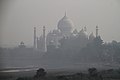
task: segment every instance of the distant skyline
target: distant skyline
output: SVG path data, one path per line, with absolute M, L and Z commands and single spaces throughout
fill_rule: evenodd
M 32 46 L 33 44 L 33 28 L 36 27 L 37 29 L 37 35 L 41 35 L 42 33 L 42 28 L 45 24 L 47 32 L 49 31 L 57 28 L 58 21 L 64 16 L 65 12 L 66 12 L 68 17 L 72 20 L 75 26 L 73 29 L 75 29 L 75 28 L 79 30 L 86 26 L 89 34 L 93 31 L 95 36 L 95 28 L 97 24 L 99 28 L 99 33 L 104 41 L 107 42 L 109 42 L 113 40 L 120 41 L 120 0 L 23 0 L 1 0 L 0 3 L 0 48 L 1 46 L 6 47 L 11 47 L 16 46 L 22 41 L 28 46 Z

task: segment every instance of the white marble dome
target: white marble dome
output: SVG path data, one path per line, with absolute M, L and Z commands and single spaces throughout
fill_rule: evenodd
M 74 26 L 73 22 L 71 22 L 73 21 L 69 19 L 66 15 L 65 13 L 65 16 L 59 21 L 57 26 L 58 28 L 58 30 L 59 28 L 62 33 L 71 33 L 72 29 Z

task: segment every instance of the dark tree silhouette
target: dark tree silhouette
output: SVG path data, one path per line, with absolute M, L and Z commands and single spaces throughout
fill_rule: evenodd
M 33 77 L 36 78 L 44 78 L 46 76 L 47 72 L 42 68 L 41 68 L 39 69 L 38 69 L 35 76 Z
M 90 76 L 96 76 L 97 74 L 97 69 L 95 68 L 89 68 L 88 71 Z
M 103 80 L 102 76 L 98 73 L 97 69 L 93 67 L 94 68 L 90 68 L 88 69 L 89 75 L 89 80 Z

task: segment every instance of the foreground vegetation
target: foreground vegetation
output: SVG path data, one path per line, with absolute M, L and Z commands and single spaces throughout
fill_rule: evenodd
M 115 69 L 103 70 L 99 71 L 95 68 L 89 68 L 87 72 L 80 72 L 68 74 L 61 74 L 57 73 L 51 74 L 50 73 L 45 71 L 45 69 L 41 68 L 37 70 L 34 76 L 23 76 L 25 77 L 21 76 L 20 78 L 19 76 L 15 77 L 6 75 L 8 76 L 0 76 L 0 80 L 120 80 L 120 69 Z

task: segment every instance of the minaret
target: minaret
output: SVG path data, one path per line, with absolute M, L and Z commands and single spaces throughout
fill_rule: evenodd
M 37 36 L 36 40 L 37 42 L 37 46 L 36 44 L 38 50 L 39 48 L 39 38 Z
M 96 28 L 96 37 L 98 37 L 98 30 L 99 30 L 97 25 Z
M 34 49 L 38 48 L 37 47 L 36 36 L 36 27 L 34 27 Z
M 46 37 L 45 34 L 46 36 L 45 32 L 46 30 L 44 25 L 43 28 L 43 52 L 46 52 L 47 51 L 46 42 Z

